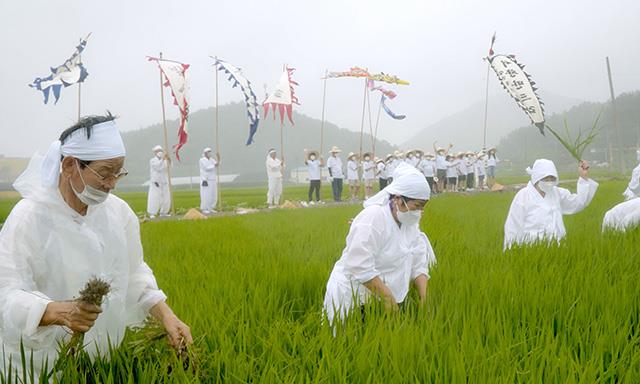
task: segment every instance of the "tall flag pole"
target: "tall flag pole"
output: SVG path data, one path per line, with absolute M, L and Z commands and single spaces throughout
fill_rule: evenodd
M 61 65 L 50 68 L 50 74 L 46 77 L 37 77 L 29 86 L 42 92 L 44 99 L 44 104 L 48 103 L 50 92 L 52 92 L 54 97 L 54 104 L 57 104 L 60 97 L 61 89 L 68 87 L 74 84 L 78 84 L 78 119 L 80 119 L 80 95 L 81 97 L 80 84 L 85 80 L 88 75 L 87 71 L 83 65 L 81 59 L 81 54 L 85 48 L 87 41 L 91 34 L 90 32 L 84 39 L 80 39 L 80 42 L 72 56 Z
M 496 33 L 495 31 L 491 39 L 490 50 L 489 48 L 488 57 L 484 59 L 487 60 L 486 86 L 485 93 L 485 107 L 484 116 L 483 139 L 483 148 L 486 148 L 487 125 L 488 113 L 488 107 L 489 85 L 489 76 L 491 65 L 488 59 L 494 55 L 493 47 L 496 39 Z
M 326 89 L 328 70 L 325 69 L 325 76 L 323 80 L 323 94 L 322 109 L 321 118 L 320 141 L 320 156 L 323 157 L 324 132 L 325 116 L 326 94 Z
M 218 160 L 220 151 L 219 138 L 219 94 L 218 96 L 219 72 L 218 67 L 216 67 L 215 72 L 215 130 L 216 152 L 216 160 Z M 216 169 L 217 176 L 216 180 L 217 186 L 216 190 L 217 196 L 217 210 L 220 211 L 221 204 L 220 181 L 220 163 L 218 163 Z M 217 55 L 214 59 L 217 64 L 218 62 Z
M 162 120 L 164 136 L 164 151 L 167 163 L 167 173 L 170 198 L 171 211 L 172 215 L 175 215 L 175 207 L 173 193 L 171 173 L 171 168 L 172 164 L 169 150 L 168 131 L 166 121 L 166 115 L 164 97 L 164 90 L 163 88 L 165 83 L 163 73 L 161 69 L 159 69 L 160 87 L 161 108 L 162 112 Z M 159 59 L 162 60 L 162 51 L 159 54 Z

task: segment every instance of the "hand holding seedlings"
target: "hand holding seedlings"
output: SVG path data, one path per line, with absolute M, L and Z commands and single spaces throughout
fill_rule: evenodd
M 73 333 L 80 332 L 85 333 L 92 327 L 102 310 L 99 306 L 74 300 L 74 301 L 51 302 L 47 306 L 44 314 L 40 323 L 41 326 L 56 325 L 68 327 Z

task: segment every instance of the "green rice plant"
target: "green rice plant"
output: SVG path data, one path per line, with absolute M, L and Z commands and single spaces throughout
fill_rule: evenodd
M 577 161 L 582 161 L 583 159 L 582 155 L 586 149 L 593 141 L 599 132 L 598 124 L 600 117 L 599 113 L 592 125 L 591 129 L 583 136 L 583 132 L 579 128 L 576 138 L 572 140 L 570 134 L 566 118 L 564 119 L 565 137 L 560 136 L 552 127 L 545 123 L 545 126 L 553 135 Z

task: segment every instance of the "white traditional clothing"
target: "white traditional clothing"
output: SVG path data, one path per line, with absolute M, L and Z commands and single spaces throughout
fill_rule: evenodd
M 27 169 L 14 183 L 14 187 L 23 197 L 12 210 L 0 233 L 0 342 L 3 346 L 6 368 L 10 358 L 14 367 L 20 367 L 20 342 L 24 345 L 28 360 L 33 352 L 33 363 L 37 377 L 45 361 L 50 369 L 58 355 L 58 344 L 68 342 L 71 334 L 61 326 L 39 326 L 49 302 L 70 300 L 78 296 L 79 292 L 93 276 L 109 281 L 111 288 L 102 305 L 103 312 L 99 315 L 94 325 L 84 336 L 84 349 L 92 356 L 108 354 L 110 344 L 116 348 L 122 340 L 126 327 L 143 321 L 153 306 L 167 298 L 158 288 L 153 273 L 144 261 L 138 217 L 125 202 L 111 193 L 102 204 L 88 206 L 86 215 L 82 216 L 66 204 L 57 186 L 50 186 L 43 174 L 49 168 L 37 154 L 31 161 Z M 80 159 L 79 151 L 71 150 L 66 154 Z M 81 128 L 77 134 L 85 134 Z M 94 141 L 93 131 L 90 142 Z
M 276 158 L 271 158 L 271 156 L 267 156 L 266 163 L 266 167 L 268 179 L 268 183 L 267 204 L 270 206 L 274 206 L 279 205 L 280 197 L 282 193 L 283 183 L 282 163 L 280 159 Z
M 631 178 L 627 187 L 623 194 L 625 200 L 629 200 L 640 196 L 640 164 L 633 169 Z M 640 157 L 640 153 L 638 156 Z
M 531 174 L 531 181 L 517 193 L 511 205 L 504 227 L 504 250 L 515 244 L 527 244 L 542 241 L 548 242 L 561 240 L 566 234 L 562 216 L 579 212 L 589 205 L 595 194 L 599 184 L 593 180 L 580 178 L 577 183 L 577 193 L 573 194 L 567 189 L 555 186 L 543 197 L 535 187 L 535 183 L 548 176 L 553 176 L 557 178 L 557 172 L 554 164 L 550 160 L 538 159 L 532 168 L 526 170 Z
M 218 162 L 215 158 L 203 156 L 199 161 L 200 179 L 200 191 L 201 203 L 200 208 L 202 212 L 208 213 L 214 210 L 218 200 L 217 181 L 217 170 Z
M 640 198 L 637 197 L 618 204 L 608 211 L 605 214 L 602 227 L 603 231 L 610 229 L 624 232 L 628 229 L 636 228 L 640 223 Z
M 171 206 L 171 197 L 169 189 L 168 170 L 168 160 L 155 156 L 149 160 L 150 168 L 150 181 L 148 195 L 147 212 L 150 216 L 161 215 L 167 215 Z
M 364 284 L 377 276 L 388 286 L 397 302 L 403 302 L 407 295 L 411 282 L 420 275 L 424 275 L 429 279 L 428 266 L 435 264 L 435 256 L 427 236 L 420 231 L 419 224 L 399 226 L 392 214 L 389 204 L 391 195 L 400 195 L 412 198 L 428 200 L 430 195 L 429 187 L 423 175 L 408 164 L 399 165 L 393 177 L 395 181 L 374 196 L 364 202 L 364 208 L 352 222 L 341 257 L 336 263 L 328 281 L 324 301 L 324 311 L 331 324 L 336 315 L 343 320 L 350 310 L 365 303 L 371 294 Z

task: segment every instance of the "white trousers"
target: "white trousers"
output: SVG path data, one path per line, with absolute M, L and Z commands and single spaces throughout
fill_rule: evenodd
M 267 205 L 278 205 L 279 203 L 280 197 L 282 193 L 282 181 L 283 181 L 282 177 L 269 177 L 268 182 Z
M 149 188 L 148 197 L 147 212 L 149 215 L 168 214 L 171 206 L 171 197 L 169 192 L 169 188 L 168 184 L 159 183 L 159 186 L 156 186 L 155 183 L 151 182 Z
M 216 180 L 206 180 L 207 186 L 203 186 L 201 180 L 200 185 L 200 193 L 201 203 L 200 207 L 201 211 L 212 211 L 215 207 L 217 203 L 218 198 L 217 189 L 217 184 Z

